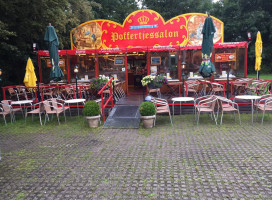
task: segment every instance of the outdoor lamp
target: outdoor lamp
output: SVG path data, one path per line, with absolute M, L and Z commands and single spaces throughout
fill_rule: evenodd
M 185 71 L 184 73 L 186 65 L 185 61 L 184 60 L 181 64 L 182 70 L 182 75 L 183 89 L 183 97 L 185 97 Z
M 2 80 L 2 69 L 0 67 L 0 100 L 2 100 L 2 91 L 1 93 L 2 87 L 2 82 L 1 84 Z
M 37 43 L 33 43 L 33 52 L 36 52 Z
M 74 72 L 76 76 L 75 75 L 76 83 L 76 98 L 78 98 L 78 93 L 77 80 L 78 79 L 77 75 L 78 71 L 79 73 L 78 66 L 75 66 L 74 68 Z
M 0 81 L 2 81 L 2 69 L 0 67 Z M 1 90 L 0 92 L 1 94 Z
M 251 32 L 247 32 L 247 36 L 249 41 L 251 41 Z

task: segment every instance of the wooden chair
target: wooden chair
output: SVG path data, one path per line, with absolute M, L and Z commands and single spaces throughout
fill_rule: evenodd
M 233 112 L 233 113 L 237 112 L 239 117 L 240 124 L 241 126 L 241 122 L 239 108 L 238 104 L 224 97 L 219 97 L 218 95 L 217 99 L 218 98 L 219 111 L 221 111 L 221 120 L 220 124 L 222 124 L 222 121 L 224 112 Z
M 170 108 L 168 103 L 167 100 L 159 98 L 152 98 L 151 101 L 152 102 L 154 103 L 156 110 L 156 115 L 159 114 L 164 113 L 168 113 L 170 118 L 171 125 L 173 126 L 171 115 Z M 154 121 L 154 127 L 155 125 L 156 117 Z
M 64 105 L 59 103 L 56 104 L 61 106 L 61 108 L 57 107 L 54 106 L 49 103 L 51 102 L 47 100 L 43 102 L 44 106 L 45 113 L 46 117 L 45 115 L 45 120 L 44 124 L 46 124 L 46 120 L 50 121 L 49 120 L 49 115 L 51 114 L 53 118 L 54 113 L 57 116 L 59 125 L 60 125 L 59 115 L 62 113 L 63 113 L 65 120 L 66 123 L 66 119 Z

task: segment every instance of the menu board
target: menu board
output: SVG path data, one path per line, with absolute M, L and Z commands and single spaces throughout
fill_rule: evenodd
M 161 57 L 151 57 L 151 64 L 154 65 L 160 65 L 161 63 Z
M 114 65 L 124 65 L 124 58 L 122 57 L 117 57 L 119 58 L 115 58 L 114 61 Z
M 229 62 L 236 61 L 236 53 L 219 53 L 215 54 L 215 62 Z

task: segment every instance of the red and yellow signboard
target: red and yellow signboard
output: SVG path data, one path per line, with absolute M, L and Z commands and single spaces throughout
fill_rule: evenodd
M 229 62 L 236 61 L 236 53 L 219 53 L 215 54 L 215 62 Z
M 141 46 L 161 46 L 184 45 L 200 45 L 202 42 L 202 35 L 201 33 L 204 22 L 207 15 L 199 13 L 191 13 L 177 16 L 166 22 L 164 20 L 160 14 L 152 10 L 140 10 L 132 13 L 128 16 L 122 25 L 118 23 L 108 20 L 95 20 L 89 21 L 80 25 L 71 31 L 71 45 L 72 49 L 90 49 L 123 48 Z M 216 18 L 212 17 L 216 28 L 216 32 L 214 38 L 214 43 L 223 43 L 223 22 Z

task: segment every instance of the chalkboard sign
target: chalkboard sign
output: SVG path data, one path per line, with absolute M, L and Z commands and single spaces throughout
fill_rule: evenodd
M 114 65 L 124 65 L 124 58 L 120 57 L 122 58 L 119 57 L 115 57 L 117 58 L 114 58 Z
M 160 65 L 161 63 L 161 57 L 151 57 L 151 64 L 154 65 Z

